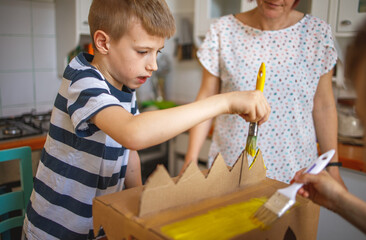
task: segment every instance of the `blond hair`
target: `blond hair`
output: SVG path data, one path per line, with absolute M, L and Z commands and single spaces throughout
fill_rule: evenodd
M 90 9 L 88 18 L 90 29 L 90 33 L 93 40 L 94 33 L 98 30 L 102 30 L 114 40 L 119 40 L 132 25 L 136 20 L 140 22 L 148 34 L 165 38 L 169 38 L 175 34 L 175 21 L 165 1 L 163 0 L 93 0 Z

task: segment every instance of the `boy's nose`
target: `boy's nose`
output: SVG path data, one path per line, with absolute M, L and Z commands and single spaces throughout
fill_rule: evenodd
M 153 60 L 148 63 L 146 68 L 150 71 L 157 71 L 158 69 L 158 67 L 156 59 Z

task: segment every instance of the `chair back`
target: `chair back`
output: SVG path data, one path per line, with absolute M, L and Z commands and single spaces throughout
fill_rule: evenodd
M 0 233 L 4 233 L 2 237 L 7 239 L 5 236 L 10 236 L 8 230 L 17 227 L 23 226 L 23 224 L 26 208 L 29 201 L 33 186 L 32 162 L 31 155 L 31 147 L 20 147 L 16 148 L 4 150 L 0 150 L 0 162 L 15 160 L 19 160 L 20 170 L 20 174 L 21 190 L 2 194 L 0 196 L 0 215 L 10 216 L 4 220 L 0 221 Z M 22 215 L 20 216 L 11 217 L 8 213 L 16 210 L 22 210 Z

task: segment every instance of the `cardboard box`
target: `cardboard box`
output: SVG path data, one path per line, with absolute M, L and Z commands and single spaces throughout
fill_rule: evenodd
M 219 154 L 208 172 L 202 173 L 195 164 L 191 164 L 181 177 L 171 179 L 164 166 L 158 166 L 154 173 L 149 177 L 145 186 L 126 190 L 116 193 L 95 198 L 93 202 L 93 209 L 94 229 L 96 233 L 102 226 L 109 239 L 234 239 L 316 239 L 319 214 L 319 207 L 308 200 L 299 196 L 296 203 L 284 216 L 280 218 L 268 229 L 262 229 L 258 226 L 252 226 L 245 210 L 240 211 L 238 207 L 245 206 L 252 206 L 253 200 L 269 198 L 277 189 L 287 186 L 287 184 L 266 178 L 266 171 L 260 150 L 250 167 L 245 152 L 242 153 L 233 167 L 229 168 Z M 226 225 L 222 223 L 235 219 L 241 219 Z M 249 207 L 247 211 L 255 211 L 254 207 Z

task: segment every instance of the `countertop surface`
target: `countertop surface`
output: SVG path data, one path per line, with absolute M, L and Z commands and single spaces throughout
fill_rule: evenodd
M 364 150 L 362 146 L 351 145 L 340 143 L 338 145 L 338 149 L 339 161 L 343 163 L 342 164 L 343 167 L 359 171 L 366 173 L 366 164 L 364 160 Z
M 338 146 L 339 161 L 342 162 L 343 167 L 359 171 L 366 173 L 366 164 L 363 160 L 364 151 L 362 146 L 351 145 L 347 144 L 339 143 Z M 40 150 L 42 149 L 46 139 L 46 135 L 40 135 L 36 136 L 30 137 L 14 140 L 0 141 L 0 150 L 5 149 L 18 147 L 25 146 L 30 146 L 34 150 Z
M 0 141 L 0 150 L 6 149 L 19 147 L 26 146 L 30 146 L 33 152 L 35 150 L 40 150 L 43 148 L 46 138 L 46 134 L 42 134 L 44 135 L 39 135 L 21 138 L 22 139 L 8 140 Z

